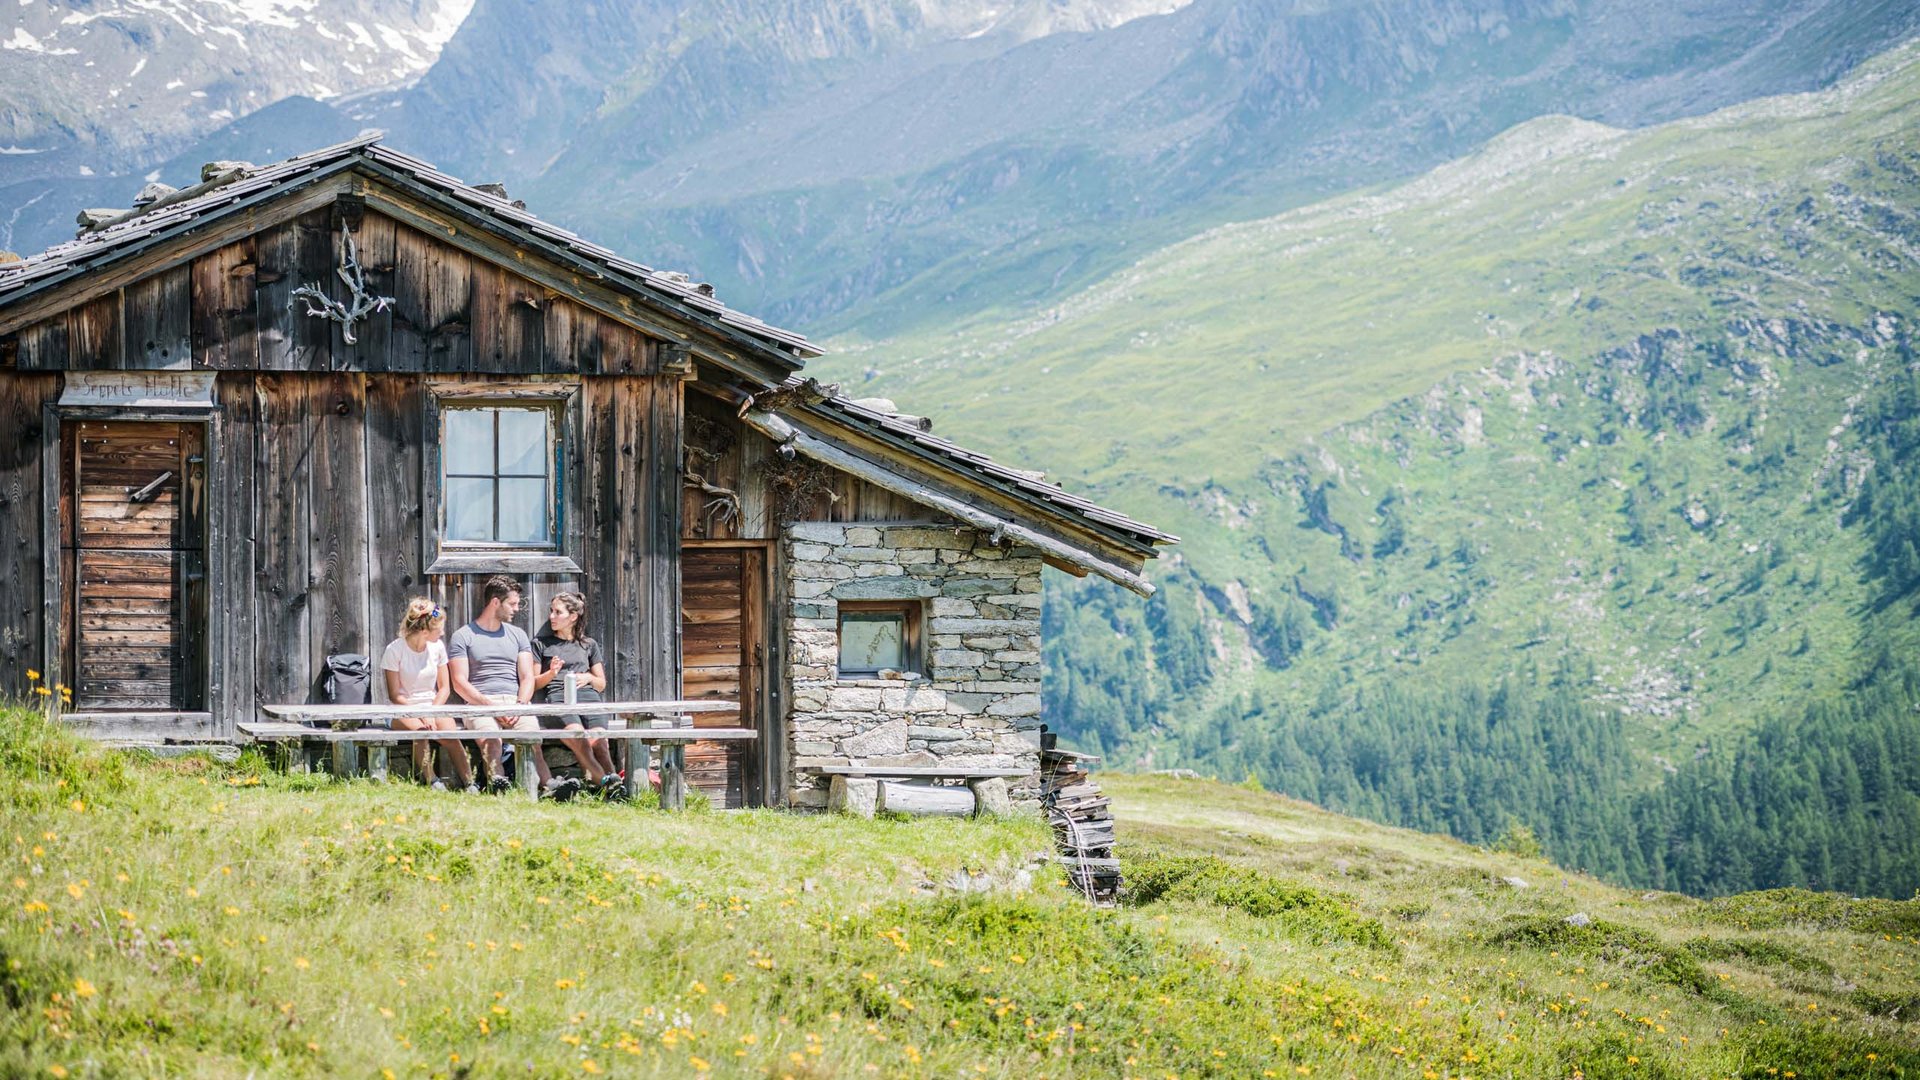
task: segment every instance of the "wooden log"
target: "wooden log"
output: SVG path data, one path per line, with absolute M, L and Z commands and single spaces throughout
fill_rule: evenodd
M 885 812 L 927 816 L 971 816 L 975 812 L 976 802 L 975 793 L 969 787 L 924 785 L 903 781 L 880 780 L 876 809 Z

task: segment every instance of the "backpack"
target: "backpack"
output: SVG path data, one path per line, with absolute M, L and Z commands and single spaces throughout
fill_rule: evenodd
M 356 654 L 336 654 L 325 657 L 325 672 L 322 684 L 323 699 L 326 704 L 366 704 L 371 702 L 371 661 L 367 656 Z M 361 725 L 357 722 L 353 722 L 353 728 Z

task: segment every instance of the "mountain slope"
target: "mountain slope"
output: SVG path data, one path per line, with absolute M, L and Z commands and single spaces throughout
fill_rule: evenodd
M 1350 820 L 1290 800 L 1198 781 L 1103 776 L 1114 797 L 1131 897 L 1119 910 L 1093 911 L 1044 859 L 1047 831 L 1038 819 L 870 821 L 766 811 L 671 814 L 626 805 L 524 803 L 268 773 L 251 754 L 231 768 L 198 758 L 154 760 L 79 745 L 26 710 L 0 710 L 0 806 L 19 834 L 9 903 L 0 916 L 0 1072 L 84 1077 L 155 1073 L 310 1075 L 935 1076 L 1590 1076 L 1662 1080 L 1684 1076 L 1901 1077 L 1920 1071 L 1913 1014 L 1920 904 L 1807 893 L 1754 894 L 1713 903 L 1614 889 L 1540 861 Z
M 1276 786 L 1380 817 L 1489 839 L 1513 816 L 1534 826 L 1563 859 L 1617 876 L 1719 891 L 1777 882 L 1830 839 L 1836 851 L 1867 850 L 1920 806 L 1920 775 L 1863 787 L 1835 771 L 1827 797 L 1865 813 L 1845 838 L 1774 839 L 1762 865 L 1680 870 L 1658 848 L 1695 809 L 1656 805 L 1663 782 L 1678 775 L 1704 795 L 1759 731 L 1821 730 L 1750 768 L 1823 771 L 1845 724 L 1887 723 L 1894 748 L 1911 732 L 1904 654 L 1919 638 L 1898 533 L 1908 519 L 1914 296 L 1920 295 L 1920 49 L 1883 56 L 1829 91 L 1760 101 L 1637 133 L 1557 118 L 1528 124 L 1415 182 L 1209 233 L 1163 251 L 1035 316 L 844 348 L 826 362 L 851 383 L 933 416 L 954 436 L 1057 469 L 1111 503 L 1170 526 L 1186 540 L 1145 613 L 1086 585 L 1050 597 L 1050 715 L 1128 761 L 1252 771 Z M 1920 851 L 1873 869 L 1858 863 L 1844 886 L 1902 894 L 1920 880 Z M 1873 686 L 1876 714 L 1844 719 L 1823 704 Z M 1891 495 L 1868 508 L 1861 492 L 1884 479 Z M 1797 783 L 1795 814 L 1822 806 Z

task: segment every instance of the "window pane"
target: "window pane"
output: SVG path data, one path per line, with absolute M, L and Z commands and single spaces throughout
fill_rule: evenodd
M 494 501 L 493 480 L 486 478 L 448 477 L 445 492 L 446 539 L 456 541 L 491 541 L 495 539 L 493 532 Z
M 840 669 L 848 671 L 875 671 L 889 668 L 902 671 L 905 667 L 904 615 L 896 614 L 845 614 L 841 620 L 840 647 Z
M 547 513 L 546 483 L 544 479 L 502 478 L 499 482 L 500 504 L 498 541 L 508 543 L 545 543 L 549 541 Z
M 548 470 L 546 450 L 548 414 L 543 410 L 499 409 L 500 469 L 501 475 L 545 476 Z
M 493 470 L 493 409 L 449 409 L 444 412 L 445 422 L 445 444 L 443 448 L 443 468 L 447 474 L 491 474 Z

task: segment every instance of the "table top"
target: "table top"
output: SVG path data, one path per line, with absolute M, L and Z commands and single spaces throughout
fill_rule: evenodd
M 329 742 L 360 742 L 473 741 L 488 739 L 551 741 L 585 737 L 648 742 L 737 741 L 758 739 L 758 731 L 737 727 L 608 728 L 582 732 L 557 729 L 511 730 L 396 730 L 381 728 L 338 731 L 287 722 L 242 722 L 236 726 L 240 732 L 256 740 L 307 739 Z
M 272 704 L 259 707 L 262 713 L 281 721 L 388 720 L 405 717 L 491 717 L 505 715 L 569 716 L 671 715 L 697 713 L 740 712 L 738 702 L 710 701 L 602 701 L 569 703 L 541 702 L 507 705 L 468 705 L 316 704 Z

